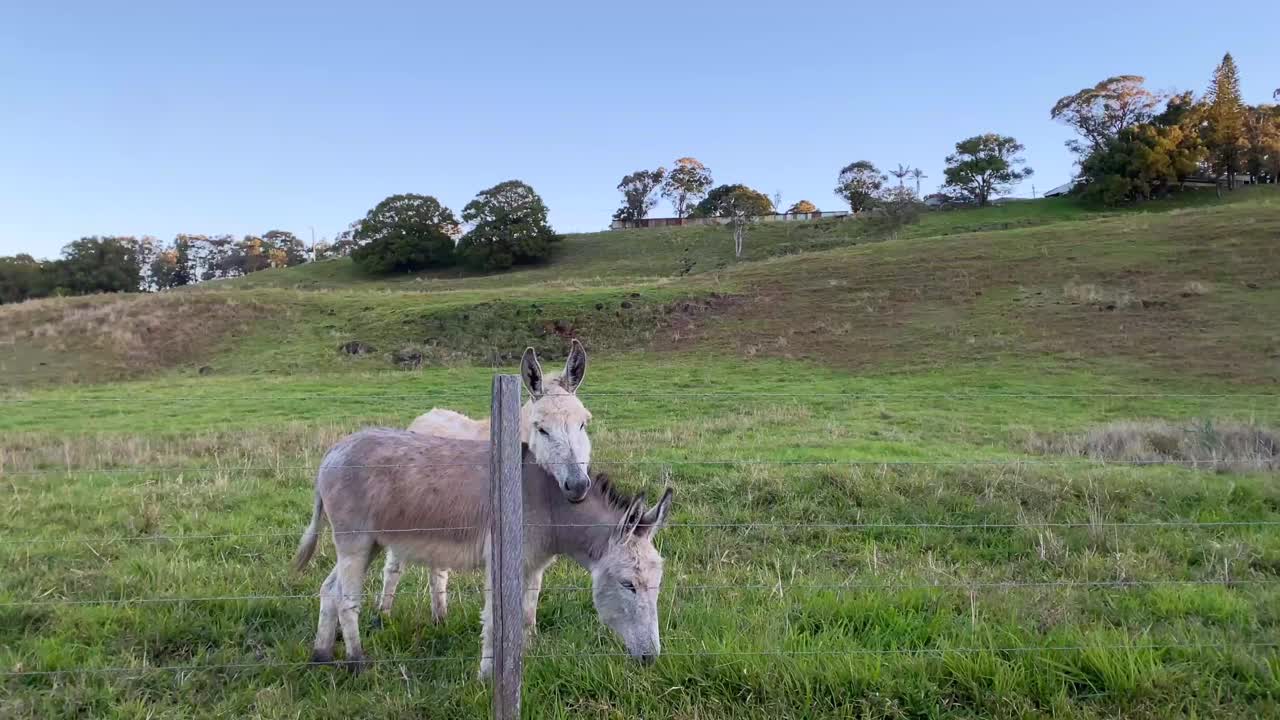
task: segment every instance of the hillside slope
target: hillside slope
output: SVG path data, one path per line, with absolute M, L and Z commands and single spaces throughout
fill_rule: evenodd
M 597 248 L 544 267 L 501 276 L 412 282 L 408 291 L 370 282 L 321 292 L 269 286 L 283 279 L 321 273 L 328 262 L 175 293 L 40 301 L 0 309 L 0 367 L 9 386 L 122 378 L 169 370 L 227 373 L 370 370 L 442 364 L 507 363 L 525 345 L 536 345 L 554 357 L 560 337 L 581 336 L 593 349 L 610 352 L 673 351 L 800 358 L 839 368 L 929 367 L 944 363 L 1009 359 L 1111 360 L 1244 382 L 1273 382 L 1280 373 L 1280 197 L 1264 188 L 1223 205 L 1149 213 L 1112 213 L 1090 218 L 1061 203 L 931 215 L 896 238 L 867 242 L 856 222 L 758 228 L 749 247 L 765 257 L 706 272 L 668 272 L 679 253 L 635 252 L 635 243 L 682 244 L 703 255 L 731 246 L 718 227 L 569 240 Z M 840 232 L 838 248 L 789 254 L 796 237 L 817 248 Z M 994 223 L 1014 228 L 927 235 Z M 338 347 L 357 341 L 369 352 L 350 356 Z M 602 269 L 626 258 L 632 269 Z

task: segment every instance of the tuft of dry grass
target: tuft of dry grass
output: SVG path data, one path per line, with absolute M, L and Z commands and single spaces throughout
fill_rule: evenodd
M 1126 420 L 1107 423 L 1078 434 L 1035 435 L 1028 442 L 1029 450 L 1041 454 L 1056 454 L 1085 457 L 1095 460 L 1137 463 L 1175 462 L 1206 470 L 1241 472 L 1280 469 L 1280 433 L 1270 428 L 1232 421 L 1216 422 L 1207 418 L 1180 423 L 1161 420 Z
M 1184 297 L 1203 296 L 1212 293 L 1212 288 L 1210 284 L 1197 280 L 1193 280 L 1185 283 L 1180 294 Z
M 1093 283 L 1080 283 L 1075 278 L 1065 283 L 1063 290 L 1064 298 L 1078 303 L 1105 306 L 1117 308 L 1125 308 L 1135 304 L 1136 299 L 1133 293 L 1127 290 L 1107 288 Z

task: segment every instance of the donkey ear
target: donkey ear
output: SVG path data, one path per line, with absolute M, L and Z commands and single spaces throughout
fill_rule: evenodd
M 570 394 L 575 393 L 585 377 L 587 362 L 587 354 L 582 344 L 576 338 L 572 340 L 570 352 L 568 356 L 561 384 Z
M 674 491 L 668 487 L 659 502 L 651 509 L 643 515 L 637 529 L 637 534 L 641 536 L 651 538 L 665 525 L 670 509 Z
M 643 520 L 644 514 L 644 499 L 642 494 L 633 499 L 627 510 L 624 514 L 617 527 L 617 539 L 621 541 L 626 541 L 636 532 L 637 528 Z
M 543 394 L 543 374 L 534 349 L 528 346 L 522 357 L 521 370 L 521 377 L 529 393 L 536 399 Z

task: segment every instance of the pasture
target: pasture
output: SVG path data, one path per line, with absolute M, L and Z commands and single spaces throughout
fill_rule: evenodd
M 524 712 L 534 718 L 1268 717 L 1280 713 L 1280 489 L 1265 433 L 1236 442 L 1250 428 L 1279 428 L 1276 233 L 1280 219 L 1274 200 L 1254 198 L 1235 206 L 1150 214 L 1059 218 L 950 236 L 911 236 L 769 259 L 679 278 L 622 274 L 597 284 L 594 269 L 542 289 L 543 274 L 499 292 L 488 278 L 422 293 L 353 288 L 324 292 L 236 287 L 140 299 L 117 315 L 127 346 L 93 335 L 90 299 L 34 304 L 0 314 L 5 368 L 19 374 L 0 401 L 0 482 L 11 498 L 0 509 L 0 715 L 9 718 L 346 718 L 487 717 L 489 690 L 475 680 L 482 581 L 476 573 L 452 580 L 449 620 L 433 626 L 423 570 L 406 572 L 390 623 L 363 636 L 373 667 L 361 675 L 307 665 L 318 603 L 315 592 L 334 556 L 328 537 L 305 575 L 290 574 L 289 561 L 310 513 L 315 464 L 337 437 L 373 423 L 401 427 L 433 405 L 485 416 L 494 367 L 514 373 L 517 361 L 488 353 L 564 347 L 556 333 L 529 338 L 528 305 L 570 320 L 593 352 L 582 398 L 591 411 L 595 467 L 654 502 L 667 484 L 676 489 L 672 519 L 656 540 L 667 564 L 660 604 L 663 654 L 651 668 L 632 664 L 594 614 L 585 573 L 563 559 L 549 571 L 526 666 Z M 1144 418 L 1167 421 L 1167 428 L 1118 453 L 1079 454 L 1089 431 Z M 176 322 L 143 333 L 135 318 L 205 303 L 232 307 L 206 338 Z M 408 341 L 439 351 L 419 370 L 394 370 L 383 353 Z M 358 335 L 380 347 L 370 357 L 336 357 L 334 346 Z M 165 355 L 153 336 L 191 342 Z M 624 317 L 603 303 L 632 303 Z

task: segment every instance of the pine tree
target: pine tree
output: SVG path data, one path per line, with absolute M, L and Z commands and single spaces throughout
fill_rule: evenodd
M 1205 143 L 1209 149 L 1213 170 L 1218 177 L 1226 176 L 1229 188 L 1234 189 L 1236 173 L 1241 169 L 1248 151 L 1245 129 L 1245 109 L 1240 96 L 1238 71 L 1231 55 L 1227 53 L 1214 73 L 1214 77 L 1206 97 L 1207 103 Z

